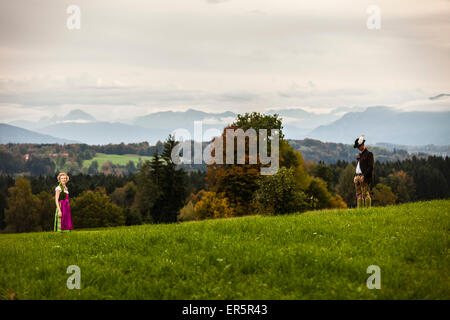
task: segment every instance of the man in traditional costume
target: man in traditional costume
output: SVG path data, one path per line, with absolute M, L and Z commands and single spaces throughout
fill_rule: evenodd
M 366 140 L 364 135 L 362 135 L 355 140 L 354 147 L 360 151 L 357 160 L 356 173 L 355 171 L 354 182 L 356 191 L 357 201 L 357 208 L 365 207 L 370 208 L 371 206 L 370 188 L 374 180 L 374 158 L 373 153 L 368 150 L 364 144 Z

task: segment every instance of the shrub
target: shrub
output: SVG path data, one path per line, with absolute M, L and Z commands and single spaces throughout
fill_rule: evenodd
M 263 177 L 261 177 L 258 184 L 259 188 L 255 194 L 254 203 L 258 212 L 265 214 L 283 214 L 306 210 L 308 206 L 306 200 L 305 194 L 299 190 L 298 186 L 294 177 L 294 170 L 291 168 L 280 168 L 276 174 Z
M 43 231 L 40 225 L 41 215 L 39 211 L 40 205 L 40 201 L 38 197 L 32 194 L 30 182 L 26 179 L 20 178 L 15 182 L 15 186 L 8 189 L 9 193 L 9 197 L 7 199 L 7 206 L 5 210 L 5 217 L 6 227 L 5 232 L 15 232 L 17 233 L 22 232 Z
M 83 192 L 80 196 L 73 199 L 71 205 L 72 221 L 73 219 L 74 228 L 101 227 L 108 227 L 124 225 L 126 221 L 126 218 L 123 209 L 111 202 L 106 194 L 97 191 L 95 192 L 89 190 Z
M 375 186 L 372 192 L 373 193 L 372 197 L 374 206 L 383 206 L 395 204 L 397 197 L 392 191 L 390 187 L 380 183 Z
M 343 208 L 343 209 L 347 208 L 347 204 L 346 203 L 339 194 L 335 194 L 337 195 L 331 197 L 330 200 L 330 207 L 332 208 L 336 208 L 338 209 Z
M 310 204 L 313 209 L 321 209 L 328 208 L 332 207 L 331 201 L 331 197 L 332 197 L 327 188 L 326 182 L 319 178 L 315 177 L 311 180 L 310 184 L 305 192 L 307 194 L 308 198 L 312 199 Z
M 194 208 L 194 205 L 192 201 L 189 201 L 180 211 L 180 213 L 177 218 L 180 221 L 187 221 L 196 220 L 196 216 Z
M 352 164 L 348 164 L 342 171 L 339 176 L 338 183 L 336 187 L 337 192 L 347 204 L 350 207 L 354 207 L 356 204 L 355 186 L 353 181 L 356 168 Z
M 124 211 L 126 218 L 126 222 L 124 223 L 128 226 L 133 225 L 141 225 L 143 222 L 142 216 L 139 211 L 135 210 L 136 209 L 125 208 Z
M 199 196 L 200 200 L 194 205 L 195 216 L 199 219 L 215 218 L 230 217 L 234 216 L 234 211 L 230 204 L 228 199 L 223 194 L 219 194 L 215 192 L 208 192 L 203 190 L 199 192 Z

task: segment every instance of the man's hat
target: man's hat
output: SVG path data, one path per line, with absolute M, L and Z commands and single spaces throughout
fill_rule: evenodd
M 364 133 L 363 135 L 362 135 L 358 138 L 356 139 L 354 144 L 354 148 L 358 148 L 362 145 L 363 145 L 366 140 L 364 139 L 365 137 Z

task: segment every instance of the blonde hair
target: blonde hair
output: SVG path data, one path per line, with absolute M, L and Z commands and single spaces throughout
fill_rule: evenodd
M 62 182 L 60 180 L 61 176 L 65 176 L 67 177 L 67 181 L 66 182 L 70 181 L 69 180 L 69 176 L 64 172 L 63 172 L 59 173 L 59 174 L 57 178 L 58 182 Z

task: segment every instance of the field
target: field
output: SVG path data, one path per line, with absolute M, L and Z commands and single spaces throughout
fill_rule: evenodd
M 88 168 L 91 164 L 93 161 L 97 161 L 100 168 L 104 162 L 110 161 L 114 164 L 121 165 L 126 165 L 129 161 L 133 161 L 135 165 L 139 162 L 139 157 L 143 161 L 152 159 L 152 156 L 142 156 L 135 154 L 128 154 L 124 155 L 112 154 L 97 153 L 95 157 L 92 159 L 83 161 L 83 167 L 84 167 Z
M 50 232 L 0 235 L 0 297 L 4 299 L 450 299 L 449 256 L 450 200 L 435 200 L 380 208 L 318 211 L 274 217 L 254 216 L 163 225 L 149 225 L 91 230 L 78 230 L 71 233 L 57 234 Z M 69 290 L 65 285 L 69 276 L 66 272 L 68 265 L 78 265 L 81 270 L 81 289 Z M 378 265 L 381 271 L 381 289 L 369 290 L 366 285 L 367 269 L 371 265 Z

